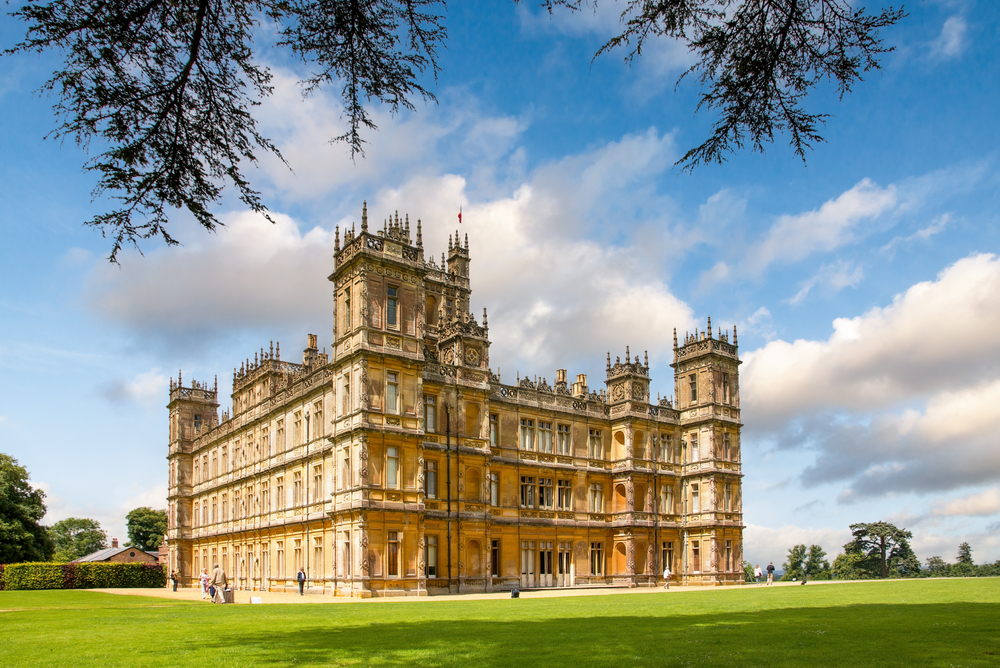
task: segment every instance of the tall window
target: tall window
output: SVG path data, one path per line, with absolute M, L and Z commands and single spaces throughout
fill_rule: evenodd
M 263 512 L 267 513 L 271 511 L 270 499 L 269 490 L 269 482 L 261 482 L 261 504 Z
M 397 327 L 398 300 L 397 287 L 393 286 L 389 286 L 387 289 L 386 312 L 386 322 L 389 327 Z
M 599 513 L 603 511 L 603 486 L 599 483 L 595 483 L 590 484 L 589 507 L 591 512 Z
M 285 560 L 284 541 L 276 541 L 276 559 L 277 573 L 280 579 L 286 577 L 285 566 Z
M 228 495 L 224 492 L 221 497 L 221 516 L 223 522 L 229 520 L 228 511 Z
M 349 332 L 351 328 L 351 292 L 349 287 L 344 292 L 344 323 L 345 333 Z
M 345 373 L 342 380 L 342 414 L 347 415 L 351 409 L 351 388 L 350 375 L 349 373 Z
M 437 428 L 436 425 L 436 397 L 431 395 L 424 395 L 424 429 L 426 433 L 435 433 Z
M 561 424 L 557 426 L 557 453 L 563 455 L 570 455 L 570 426 Z
M 521 507 L 530 508 L 534 508 L 534 477 L 521 476 L 520 495 L 520 499 Z
M 313 467 L 313 488 L 312 492 L 313 496 L 313 502 L 316 503 L 321 502 L 323 498 L 323 488 L 322 467 L 318 465 Z
M 491 575 L 495 577 L 500 577 L 500 540 L 494 539 L 491 543 Z
M 276 477 L 276 493 L 277 509 L 282 511 L 285 507 L 285 497 L 284 495 L 283 476 Z
M 276 440 L 276 445 L 283 453 L 286 449 L 285 437 L 284 424 L 284 419 L 280 419 L 277 423 Z
M 491 505 L 496 506 L 500 505 L 499 491 L 500 487 L 499 482 L 499 473 L 490 473 L 490 497 Z
M 386 401 L 385 412 L 394 414 L 398 413 L 398 374 L 394 372 L 388 372 L 386 376 L 387 377 L 386 390 Z
M 692 373 L 689 377 L 690 397 L 690 401 L 692 404 L 696 403 L 698 398 L 697 383 L 697 375 Z
M 438 545 L 438 537 L 434 535 L 425 536 L 425 577 L 437 577 Z
M 390 446 L 387 450 L 386 479 L 386 486 L 394 488 L 398 486 L 399 470 L 399 463 L 398 448 Z
M 602 430 L 598 429 L 591 429 L 589 432 L 589 457 L 592 459 L 599 459 L 603 458 Z
M 552 430 L 552 422 L 547 422 L 539 421 L 539 452 L 552 453 L 553 449 Z
M 306 410 L 305 415 L 305 443 L 312 439 L 311 438 L 310 423 L 311 425 L 310 416 L 308 410 Z
M 699 443 L 697 434 L 691 434 L 689 437 L 690 444 L 689 453 L 689 462 L 695 462 L 700 461 Z
M 352 573 L 351 548 L 350 531 L 342 532 L 342 543 L 343 547 L 342 554 L 343 572 L 346 577 L 351 577 Z
M 521 450 L 534 450 L 534 421 L 529 419 L 521 419 Z
M 323 538 L 318 536 L 313 538 L 313 567 L 315 570 L 316 574 L 321 576 L 322 572 L 322 566 L 324 562 L 323 557 Z
M 700 504 L 699 489 L 697 484 L 691 484 L 691 512 L 696 513 L 700 512 Z
M 724 489 L 724 508 L 725 512 L 731 512 L 732 508 L 732 491 L 730 483 L 726 483 Z
M 590 552 L 590 574 L 596 576 L 603 575 L 603 542 L 592 542 Z
M 218 497 L 213 495 L 211 503 L 211 521 L 214 525 L 218 520 Z
M 725 571 L 732 571 L 732 540 L 727 540 L 725 544 Z
M 388 537 L 387 560 L 387 575 L 391 577 L 399 577 L 399 557 L 400 545 L 399 532 L 395 531 L 388 531 Z
M 490 444 L 493 448 L 498 446 L 499 414 L 492 413 L 489 417 L 489 432 Z
M 194 466 L 194 480 L 195 484 L 200 483 L 201 481 L 201 470 L 200 459 L 196 458 Z
M 194 428 L 196 432 L 200 431 L 202 424 L 202 416 L 199 414 L 194 414 Z
M 553 481 L 549 478 L 539 478 L 538 485 L 538 500 L 539 508 L 549 509 L 553 509 Z
M 701 570 L 700 541 L 692 541 L 691 545 L 692 569 L 693 573 L 699 573 Z
M 318 401 L 313 404 L 314 427 L 314 437 L 322 437 L 324 434 L 324 427 L 322 418 L 323 414 L 323 408 L 322 401 Z
M 341 474 L 340 479 L 342 489 L 350 489 L 352 483 L 351 476 L 351 455 L 349 449 L 344 449 L 341 461 Z
M 211 474 L 213 478 L 218 476 L 218 455 L 217 451 L 212 451 L 212 457 Z
M 666 541 L 662 543 L 662 558 L 664 566 L 669 568 L 671 572 L 674 572 L 674 546 L 672 541 Z
M 297 446 L 302 443 L 302 413 L 298 411 L 294 413 L 293 430 L 293 444 Z
M 658 459 L 663 462 L 672 461 L 672 437 L 668 434 L 661 434 L 659 441 L 659 452 Z
M 222 472 L 224 473 L 228 472 L 228 447 L 223 445 L 221 452 L 221 458 Z
M 723 433 L 723 459 L 727 460 L 727 461 L 731 459 L 731 442 L 729 433 Z
M 661 486 L 662 496 L 662 505 L 661 512 L 667 514 L 674 514 L 674 492 L 672 484 L 664 484 Z
M 449 322 L 452 319 L 453 311 L 453 300 L 449 299 L 446 302 L 446 317 Z
M 426 499 L 437 499 L 438 479 L 437 462 L 428 460 L 424 463 L 425 472 L 424 481 L 425 489 L 424 489 Z
M 570 480 L 558 480 L 557 485 L 558 497 L 557 502 L 559 510 L 572 510 L 572 489 Z
M 294 472 L 293 477 L 292 504 L 294 508 L 302 504 L 303 500 L 302 493 L 302 476 L 301 472 Z
M 302 548 L 302 539 L 295 539 L 293 545 L 293 551 L 294 567 L 296 571 L 305 566 L 304 562 Z

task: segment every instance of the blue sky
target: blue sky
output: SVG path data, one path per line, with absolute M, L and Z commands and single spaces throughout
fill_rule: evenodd
M 740 334 L 747 559 L 780 563 L 793 543 L 820 543 L 833 557 L 849 536 L 849 523 L 885 519 L 912 530 L 918 556 L 954 559 L 960 541 L 970 541 L 976 561 L 1000 560 L 1000 270 L 997 7 L 988 1 L 927 1 L 906 6 L 911 16 L 883 35 L 897 49 L 844 101 L 821 89 L 807 104 L 834 115 L 805 165 L 780 140 L 764 154 L 739 153 L 726 164 L 681 173 L 673 163 L 706 136 L 714 116 L 694 113 L 698 90 L 692 81 L 673 86 L 691 57 L 675 43 L 656 44 L 629 68 L 618 53 L 591 62 L 592 53 L 616 30 L 614 6 L 552 18 L 526 3 L 453 3 L 448 12 L 449 39 L 433 103 L 395 117 L 376 107 L 379 132 L 368 134 L 367 157 L 352 164 L 344 147 L 326 141 L 343 132 L 336 94 L 300 98 L 301 65 L 279 51 L 262 54 L 276 75 L 276 93 L 260 110 L 266 134 L 275 139 L 294 171 L 269 158 L 251 171 L 278 223 L 266 224 L 228 197 L 217 210 L 226 227 L 211 236 L 177 214 L 172 233 L 184 245 L 168 249 L 154 241 L 108 265 L 109 241 L 80 224 L 107 205 L 90 199 L 94 180 L 80 169 L 85 156 L 76 145 L 42 139 L 52 129 L 51 100 L 34 94 L 55 61 L 35 55 L 4 59 L 0 68 L 0 200 L 4 205 L 0 277 L 0 451 L 16 456 L 49 495 L 49 522 L 71 516 L 93 516 L 115 536 L 124 537 L 124 513 L 138 505 L 164 506 L 168 377 L 218 379 L 226 395 L 232 367 L 274 338 L 289 356 L 305 345 L 307 331 L 330 345 L 333 228 L 359 221 L 363 199 L 375 221 L 396 212 L 422 219 L 427 252 L 444 251 L 461 205 L 471 250 L 474 310 L 490 309 L 491 365 L 509 382 L 518 374 L 553 378 L 558 367 L 602 381 L 605 353 L 649 350 L 654 392 L 672 396 L 671 329 L 738 325 Z M 3 44 L 17 40 L 19 24 L 0 18 Z

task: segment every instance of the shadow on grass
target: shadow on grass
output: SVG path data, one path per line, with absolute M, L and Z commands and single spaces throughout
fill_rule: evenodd
M 1000 665 L 1000 603 L 945 603 L 941 604 L 874 604 L 660 617 L 608 616 L 522 621 L 461 620 L 376 622 L 349 626 L 339 623 L 333 610 L 330 624 L 301 625 L 292 630 L 272 629 L 265 632 L 221 634 L 221 640 L 202 643 L 225 663 L 251 663 L 256 665 L 393 666 L 553 666 L 712 665 L 783 666 L 960 666 Z

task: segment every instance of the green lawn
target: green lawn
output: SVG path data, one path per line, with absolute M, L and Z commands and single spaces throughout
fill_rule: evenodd
M 0 662 L 0 666 L 177 666 L 307 665 L 354 666 L 586 666 L 705 665 L 740 666 L 1000 666 L 1000 578 L 824 585 L 627 595 L 510 600 L 371 603 L 323 605 L 224 606 L 72 591 L 0 592 Z

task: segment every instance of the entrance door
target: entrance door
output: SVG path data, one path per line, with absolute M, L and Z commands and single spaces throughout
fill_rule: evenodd
M 539 586 L 544 587 L 549 587 L 553 586 L 553 543 L 544 541 L 539 543 Z
M 572 542 L 560 542 L 558 548 L 558 560 L 557 585 L 561 587 L 569 587 L 573 586 L 573 578 L 571 564 Z
M 535 586 L 535 543 L 532 541 L 522 541 L 521 562 L 521 588 L 527 588 Z

